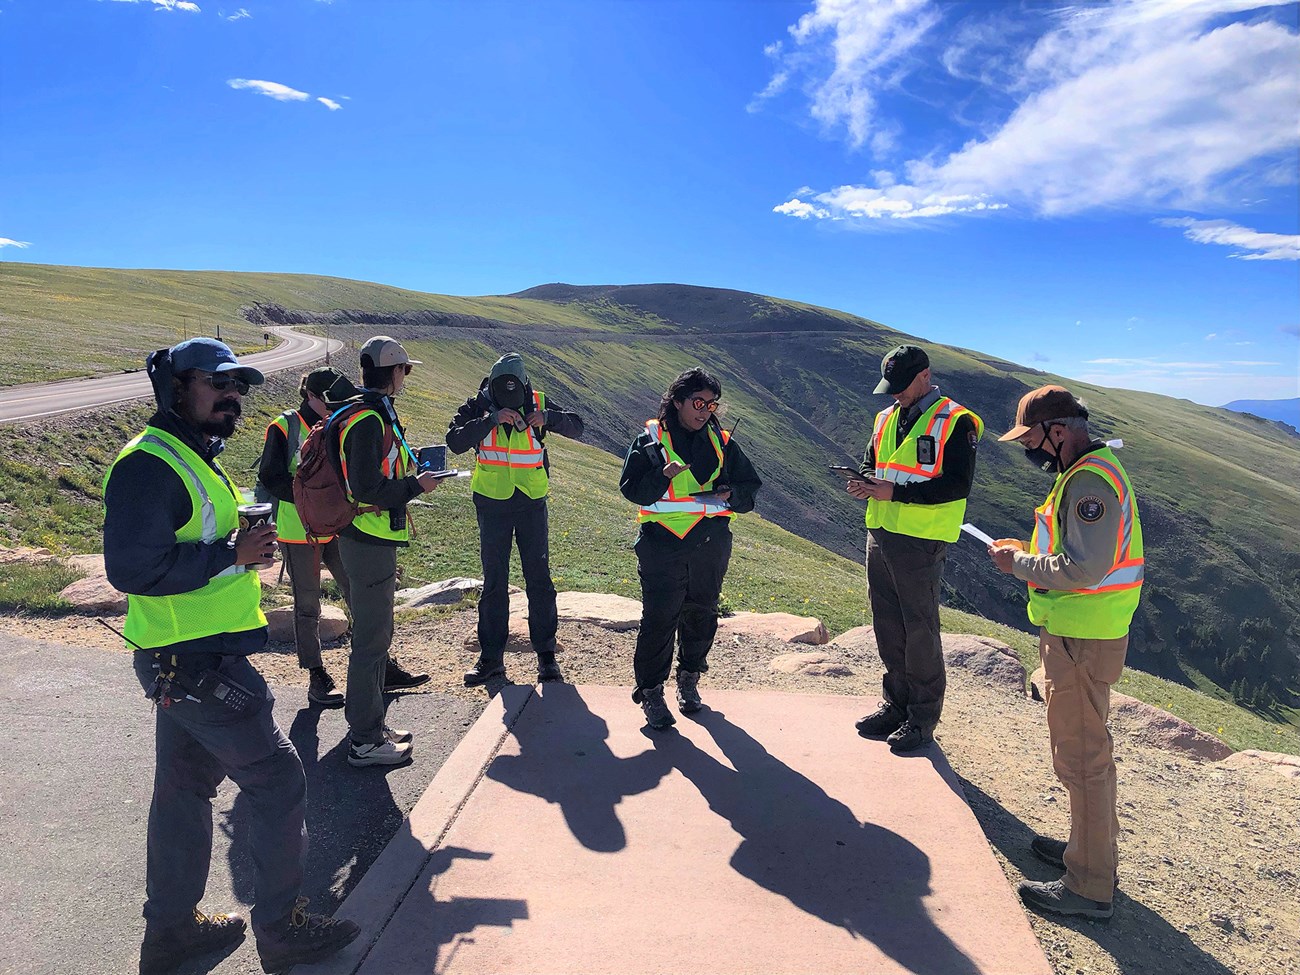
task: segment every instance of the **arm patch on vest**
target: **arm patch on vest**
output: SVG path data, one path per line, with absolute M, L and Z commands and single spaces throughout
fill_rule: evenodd
M 1080 520 L 1087 523 L 1093 523 L 1101 519 L 1105 512 L 1105 506 L 1102 500 L 1096 496 L 1087 496 L 1079 501 L 1076 506 L 1076 513 Z
M 918 463 L 922 465 L 930 465 L 935 463 L 936 453 L 936 442 L 934 437 L 930 436 L 922 436 L 917 439 L 917 453 Z

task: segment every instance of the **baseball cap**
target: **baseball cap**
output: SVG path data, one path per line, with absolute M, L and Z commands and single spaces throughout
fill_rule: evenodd
M 226 344 L 209 337 L 199 337 L 182 342 L 170 348 L 170 357 L 173 373 L 177 374 L 193 369 L 215 374 L 229 374 L 252 385 L 261 385 L 264 381 L 264 376 L 259 370 L 239 363 L 234 353 Z
M 928 356 L 923 349 L 912 345 L 900 345 L 886 354 L 881 365 L 882 378 L 873 391 L 875 394 L 886 393 L 893 395 L 900 393 L 907 388 L 918 375 L 930 365 Z
M 1088 411 L 1068 390 L 1058 385 L 1046 385 L 1027 392 L 1019 401 L 1016 416 L 1016 426 L 997 439 L 1002 442 L 1020 439 L 1036 425 L 1047 421 L 1077 417 L 1088 418 Z
M 409 357 L 405 349 L 397 340 L 385 335 L 379 335 L 366 340 L 359 353 L 363 357 L 369 357 L 374 367 L 385 367 L 403 364 L 422 364 L 421 360 L 414 360 Z
M 341 380 L 346 380 L 344 374 L 331 366 L 323 366 L 312 370 L 307 375 L 304 382 L 304 388 L 315 395 L 322 397 Z

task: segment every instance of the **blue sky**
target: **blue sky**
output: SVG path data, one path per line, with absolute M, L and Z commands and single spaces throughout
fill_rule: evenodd
M 1150 0 L 1087 4 L 834 0 L 543 0 L 503 3 L 400 0 L 0 0 L 0 260 L 77 265 L 323 273 L 451 294 L 507 293 L 542 283 L 680 282 L 760 292 L 843 309 L 913 333 L 1095 382 L 1163 392 L 1204 402 L 1297 396 L 1300 367 L 1300 11 L 1297 4 L 1238 0 Z

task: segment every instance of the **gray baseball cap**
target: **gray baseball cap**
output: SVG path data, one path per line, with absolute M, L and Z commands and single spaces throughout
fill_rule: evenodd
M 421 360 L 411 359 L 404 348 L 397 340 L 385 335 L 378 335 L 367 340 L 360 350 L 360 356 L 369 358 L 375 367 L 384 367 L 405 364 L 422 364 Z

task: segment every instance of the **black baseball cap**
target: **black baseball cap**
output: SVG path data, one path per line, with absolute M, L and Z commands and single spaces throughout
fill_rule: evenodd
M 920 373 L 931 366 L 925 350 L 913 345 L 901 345 L 890 351 L 882 360 L 881 369 L 882 378 L 873 391 L 877 394 L 886 393 L 894 396 L 906 389 Z

